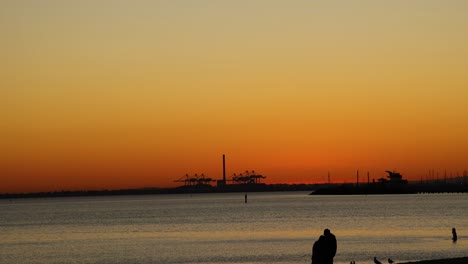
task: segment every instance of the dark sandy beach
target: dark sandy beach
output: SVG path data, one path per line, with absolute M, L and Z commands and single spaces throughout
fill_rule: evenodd
M 428 260 L 422 261 L 410 262 L 398 263 L 401 264 L 468 264 L 468 257 L 464 257 L 460 258 L 443 259 L 433 260 Z

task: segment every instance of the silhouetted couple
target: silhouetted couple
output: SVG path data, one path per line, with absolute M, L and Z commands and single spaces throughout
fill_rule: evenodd
M 319 237 L 318 241 L 315 242 L 312 249 L 312 264 L 333 264 L 333 259 L 336 253 L 337 249 L 337 244 L 336 237 L 331 233 L 329 229 L 325 229 L 323 235 Z

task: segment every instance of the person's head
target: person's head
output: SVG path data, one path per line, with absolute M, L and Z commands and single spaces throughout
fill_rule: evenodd
M 319 241 L 324 241 L 325 239 L 325 235 L 324 237 L 323 235 L 319 237 Z
M 331 233 L 329 229 L 328 228 L 324 230 L 324 235 L 326 236 L 331 234 L 329 233 Z

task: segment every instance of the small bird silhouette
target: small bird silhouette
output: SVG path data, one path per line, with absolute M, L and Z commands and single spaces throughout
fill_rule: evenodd
M 374 263 L 377 264 L 383 264 L 378 260 L 376 258 L 376 257 L 374 257 Z
M 391 259 L 389 257 L 388 259 L 388 263 L 392 264 L 393 263 L 395 262 Z

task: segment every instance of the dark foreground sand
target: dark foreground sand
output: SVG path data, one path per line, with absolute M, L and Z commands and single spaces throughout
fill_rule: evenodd
M 464 257 L 462 258 L 443 259 L 435 260 L 429 260 L 423 261 L 409 262 L 399 263 L 402 264 L 443 264 L 468 264 L 468 257 Z

